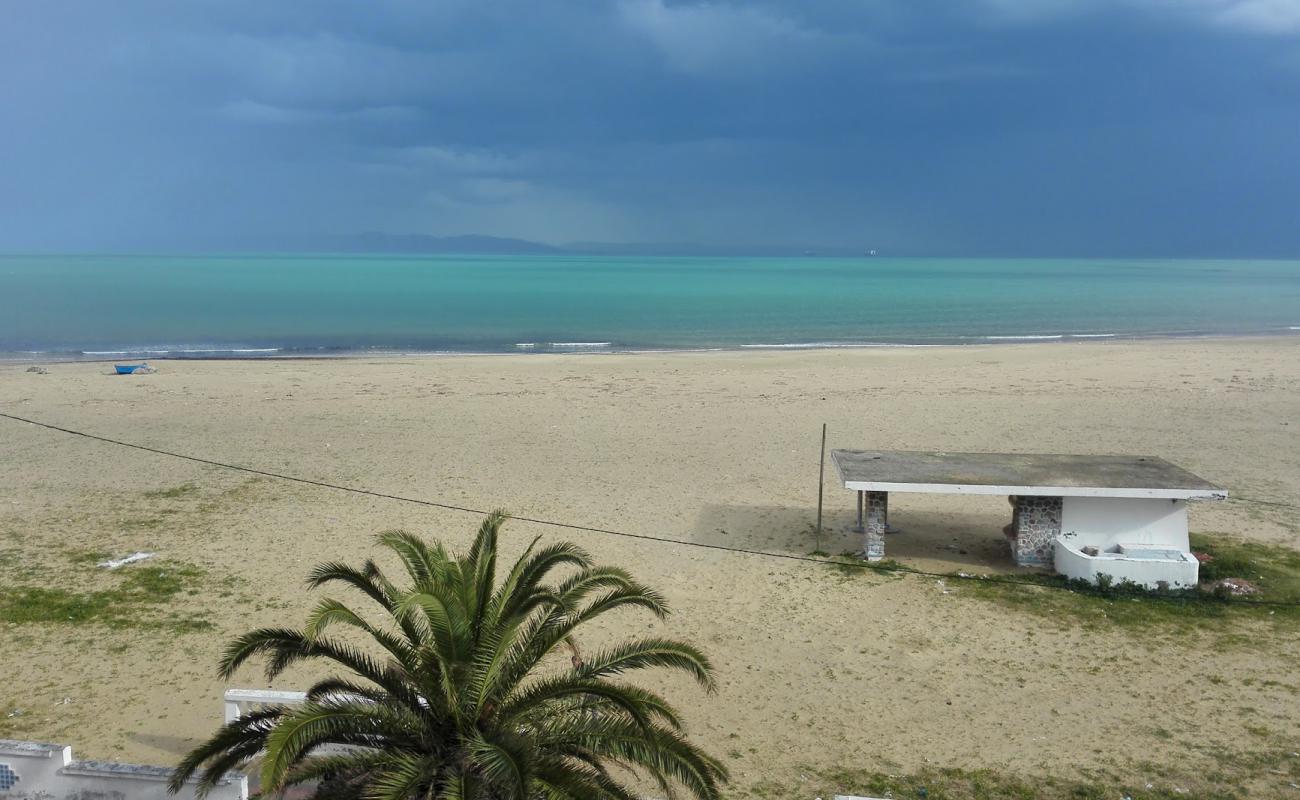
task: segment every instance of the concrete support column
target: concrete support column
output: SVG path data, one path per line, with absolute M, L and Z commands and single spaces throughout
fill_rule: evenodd
M 884 537 L 887 525 L 888 507 L 888 493 L 869 491 L 865 493 L 865 531 L 863 557 L 869 561 L 880 561 L 884 556 Z
M 1061 531 L 1062 497 L 1034 496 L 1017 496 L 1013 520 L 1015 536 L 1011 543 L 1013 555 L 1019 566 L 1053 566 L 1055 542 Z

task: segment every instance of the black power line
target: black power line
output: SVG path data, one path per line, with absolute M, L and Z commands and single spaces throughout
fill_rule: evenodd
M 909 567 L 873 564 L 865 561 L 839 561 L 813 556 L 759 550 L 662 537 L 531 517 L 510 515 L 510 519 L 533 524 L 667 544 L 784 560 L 866 570 L 883 573 L 900 573 L 947 580 L 962 580 L 1070 591 L 1069 587 L 1013 579 L 1004 577 L 930 572 Z M 484 516 L 492 512 L 486 510 L 352 487 L 233 464 L 115 439 L 1 412 L 0 417 L 73 436 L 182 460 L 265 477 L 371 497 Z M 1286 607 L 1300 607 L 1300 602 L 1236 600 L 1233 604 Z M 1201 600 L 1193 597 L 1180 596 L 1165 598 L 1151 594 L 1152 599 L 1166 599 L 1172 601 Z M 1284 503 L 1251 500 L 1260 503 L 1291 507 Z

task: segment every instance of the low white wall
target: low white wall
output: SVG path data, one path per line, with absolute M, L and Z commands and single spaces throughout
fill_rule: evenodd
M 1153 590 L 1160 588 L 1179 589 L 1194 588 L 1197 584 L 1199 573 L 1199 562 L 1191 554 L 1182 552 L 1179 559 L 1126 558 L 1120 555 L 1102 553 L 1097 556 L 1090 556 L 1077 549 L 1074 543 L 1061 538 L 1057 540 L 1054 556 L 1054 569 L 1069 578 L 1084 580 L 1097 585 L 1099 575 L 1108 575 L 1114 585 L 1128 581 Z
M 269 706 L 291 706 L 303 704 L 306 700 L 306 693 L 301 691 L 288 691 L 245 689 L 230 689 L 225 691 L 223 698 L 224 706 L 224 720 L 228 723 Z
M 0 740 L 0 800 L 170 800 L 176 798 L 191 800 L 195 797 L 195 785 L 192 781 L 177 795 L 169 795 L 166 788 L 173 769 L 107 762 L 73 760 L 71 746 L 9 740 Z M 207 795 L 210 800 L 246 800 L 248 796 L 247 778 L 231 773 Z
M 1062 506 L 1061 535 L 1073 548 L 1091 546 L 1104 550 L 1118 544 L 1154 544 L 1185 552 L 1189 550 L 1186 500 L 1095 497 L 1064 497 Z
M 224 692 L 224 712 L 226 724 L 242 717 L 270 706 L 297 706 L 306 702 L 307 693 L 300 691 L 263 690 L 251 689 L 229 689 Z M 319 755 L 332 755 L 349 753 L 356 749 L 351 746 L 334 744 L 318 747 L 314 752 Z

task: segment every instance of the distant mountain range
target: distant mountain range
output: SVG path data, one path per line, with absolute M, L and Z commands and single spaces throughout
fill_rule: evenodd
M 465 235 L 442 237 L 417 234 L 392 234 L 369 232 L 360 234 L 322 237 L 319 248 L 329 251 L 368 253 L 408 253 L 505 254 L 551 254 L 563 252 L 558 248 L 546 244 L 519 239 L 477 235 Z
M 480 235 L 463 235 L 443 237 L 417 234 L 395 234 L 369 232 L 353 235 L 342 235 L 276 242 L 269 250 L 368 253 L 523 255 L 545 255 L 710 256 L 804 256 L 809 255 L 832 256 L 863 256 L 868 250 L 837 247 L 786 245 L 716 245 L 689 243 L 655 243 L 577 242 L 555 245 L 520 239 Z

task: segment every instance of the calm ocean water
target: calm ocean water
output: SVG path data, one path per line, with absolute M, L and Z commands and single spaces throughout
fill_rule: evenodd
M 347 256 L 0 256 L 0 351 L 7 358 L 264 355 L 327 354 L 375 351 L 531 351 L 978 342 L 1101 336 L 1300 333 L 1300 261 L 1276 261 L 613 257 Z

